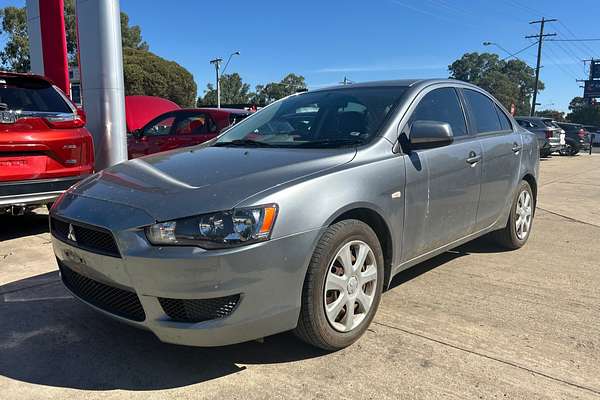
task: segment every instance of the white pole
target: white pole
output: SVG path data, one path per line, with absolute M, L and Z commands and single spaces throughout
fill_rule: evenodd
M 95 167 L 97 171 L 127 160 L 127 153 L 125 107 L 121 33 L 119 0 L 76 0 L 76 9 L 78 32 L 82 95 L 87 118 L 87 127 L 93 135 L 95 150 Z

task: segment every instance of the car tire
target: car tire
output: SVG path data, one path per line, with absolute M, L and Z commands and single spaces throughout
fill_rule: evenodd
M 384 273 L 384 259 L 381 245 L 375 232 L 366 224 L 357 220 L 343 220 L 332 225 L 323 233 L 311 259 L 304 282 L 301 303 L 301 309 L 298 324 L 294 332 L 300 339 L 312 345 L 328 351 L 335 351 L 351 345 L 363 334 L 371 322 L 378 307 L 383 287 Z M 346 312 L 350 303 L 352 304 L 352 319 Z M 365 262 L 356 262 L 359 256 Z
M 521 248 L 527 241 L 530 235 L 533 223 L 535 212 L 535 204 L 536 200 L 533 195 L 532 189 L 528 182 L 522 181 L 517 191 L 511 207 L 511 209 L 507 224 L 504 228 L 493 233 L 493 239 L 500 245 L 510 250 L 515 250 Z
M 540 153 L 540 158 L 548 158 L 550 155 L 551 154 L 551 150 L 541 150 Z

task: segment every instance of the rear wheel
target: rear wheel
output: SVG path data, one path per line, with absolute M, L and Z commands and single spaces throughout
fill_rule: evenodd
M 532 228 L 535 208 L 535 200 L 533 196 L 532 190 L 528 182 L 522 180 L 512 205 L 510 214 L 506 227 L 500 230 L 495 232 L 493 236 L 496 242 L 504 247 L 512 250 L 520 248 L 527 242 Z
M 329 227 L 322 237 L 312 257 L 303 286 L 300 317 L 295 333 L 299 338 L 317 347 L 327 350 L 337 350 L 350 345 L 362 335 L 369 325 L 378 307 L 383 286 L 383 253 L 377 236 L 369 226 L 358 220 L 344 220 Z

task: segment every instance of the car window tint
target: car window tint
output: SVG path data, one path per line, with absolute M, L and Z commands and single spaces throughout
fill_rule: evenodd
M 481 93 L 471 90 L 466 89 L 464 92 L 465 97 L 470 107 L 476 132 L 481 133 L 494 132 L 501 131 L 502 129 L 498 115 L 495 109 L 495 104 L 486 96 Z
M 440 88 L 432 91 L 424 96 L 417 106 L 411 117 L 409 124 L 419 121 L 435 121 L 447 123 L 451 126 L 454 136 L 458 137 L 467 135 L 466 123 L 463 111 L 456 92 L 453 88 Z
M 7 110 L 21 111 L 73 113 L 73 111 L 58 91 L 52 85 L 45 81 L 31 80 L 19 77 L 4 77 L 0 86 L 0 103 L 4 104 L 3 108 Z
M 203 134 L 211 133 L 210 128 L 209 120 L 205 114 L 195 114 L 180 119 L 177 123 L 175 130 L 175 135 Z
M 175 120 L 175 116 L 168 116 L 168 117 L 161 119 L 155 123 L 152 124 L 148 127 L 143 132 L 145 136 L 159 136 L 168 135 L 170 132 L 173 124 Z
M 511 124 L 509 119 L 505 113 L 497 106 L 496 105 L 496 109 L 502 130 L 507 131 L 512 130 L 512 124 Z

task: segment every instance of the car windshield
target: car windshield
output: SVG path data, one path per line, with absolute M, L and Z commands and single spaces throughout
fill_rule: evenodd
M 276 102 L 237 124 L 220 137 L 213 146 L 239 146 L 248 147 L 252 146 L 271 147 L 331 147 L 354 146 L 367 143 L 377 135 L 383 123 L 405 92 L 406 87 L 370 87 L 366 88 L 345 88 L 302 93 Z

